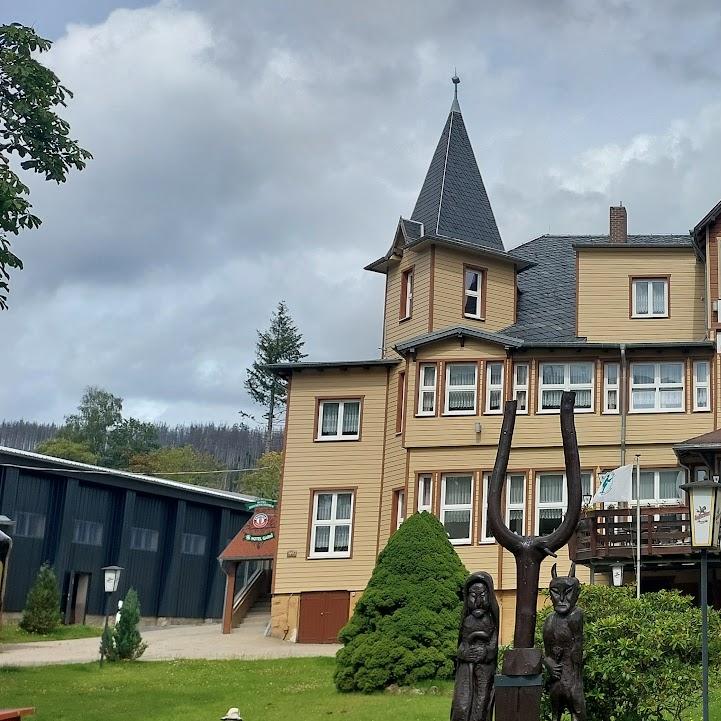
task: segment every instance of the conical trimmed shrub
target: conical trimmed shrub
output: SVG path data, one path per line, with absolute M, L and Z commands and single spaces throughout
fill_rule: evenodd
M 127 660 L 136 660 L 143 654 L 147 647 L 143 640 L 138 628 L 141 616 L 138 595 L 135 589 L 130 588 L 127 592 L 124 600 L 119 619 L 112 631 L 112 639 L 102 639 L 100 643 L 105 645 L 107 657 L 110 661 Z
M 339 690 L 368 692 L 385 688 L 391 684 L 407 685 L 426 679 L 452 678 L 461 612 L 461 589 L 468 574 L 450 542 L 441 523 L 428 512 L 410 516 L 393 535 L 379 556 L 369 583 L 355 609 L 354 615 L 338 635 L 344 646 L 338 653 L 334 681 Z
M 43 564 L 39 570 L 36 579 L 27 596 L 22 618 L 19 625 L 24 630 L 30 633 L 47 634 L 55 630 L 60 623 L 60 594 L 56 576 L 51 566 Z

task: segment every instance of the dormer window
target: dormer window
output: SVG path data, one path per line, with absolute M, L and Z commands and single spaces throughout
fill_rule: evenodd
M 410 318 L 412 314 L 414 281 L 414 268 L 412 267 L 407 269 L 402 273 L 401 282 L 400 318 L 400 320 L 405 320 Z
M 631 318 L 664 318 L 669 317 L 669 277 L 659 277 L 657 278 L 632 278 L 631 285 Z
M 477 268 L 464 265 L 464 298 L 463 313 L 464 317 L 483 320 L 485 316 L 485 270 L 481 268 Z

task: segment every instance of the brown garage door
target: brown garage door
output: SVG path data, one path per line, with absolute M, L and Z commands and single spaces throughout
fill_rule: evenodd
M 300 613 L 298 640 L 302 643 L 336 643 L 338 633 L 348 620 L 349 604 L 349 591 L 335 591 L 333 592 L 309 592 L 301 594 Z

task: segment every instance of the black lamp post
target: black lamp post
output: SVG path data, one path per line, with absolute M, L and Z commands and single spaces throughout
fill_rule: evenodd
M 682 485 L 681 488 L 687 492 L 690 513 L 692 546 L 701 551 L 701 564 L 700 599 L 702 618 L 702 697 L 703 721 L 709 721 L 709 695 L 708 628 L 708 549 L 719 549 L 719 531 L 721 516 L 721 486 L 716 475 L 713 481 L 698 481 Z
M 123 568 L 117 566 L 108 566 L 102 568 L 104 576 L 105 607 L 104 611 L 105 619 L 103 636 L 106 637 L 108 626 L 109 604 L 110 598 L 117 590 L 121 573 Z M 100 665 L 102 668 L 104 657 L 104 647 L 101 642 L 100 659 Z

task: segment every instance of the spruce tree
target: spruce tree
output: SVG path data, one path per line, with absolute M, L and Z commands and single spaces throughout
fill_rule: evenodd
M 248 370 L 245 386 L 253 400 L 267 409 L 264 415 L 267 421 L 264 453 L 268 453 L 271 449 L 274 421 L 277 415 L 276 410 L 279 406 L 284 406 L 287 400 L 287 382 L 279 378 L 267 369 L 266 365 L 284 362 L 296 362 L 307 356 L 302 351 L 304 343 L 302 336 L 294 324 L 284 301 L 280 301 L 272 317 L 269 329 L 265 331 L 258 331 L 258 338 L 256 346 L 256 359 Z
M 344 645 L 336 657 L 335 684 L 340 691 L 361 691 L 368 692 L 385 688 L 391 684 L 407 685 L 426 679 L 449 678 L 453 675 L 461 610 L 461 589 L 468 574 L 439 521 L 429 513 L 425 512 L 410 516 L 394 534 L 379 556 L 370 580 L 348 624 L 340 631 L 339 638 Z
M 113 628 L 106 631 L 101 639 L 101 650 L 109 661 L 132 660 L 138 659 L 147 648 L 138 629 L 138 625 L 140 621 L 140 608 L 138 595 L 135 589 L 130 588 L 126 594 L 117 624 Z
M 60 623 L 60 595 L 56 577 L 52 568 L 47 564 L 42 564 L 35 581 L 28 594 L 20 625 L 22 629 L 30 633 L 47 634 L 53 631 Z

